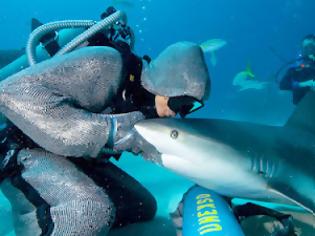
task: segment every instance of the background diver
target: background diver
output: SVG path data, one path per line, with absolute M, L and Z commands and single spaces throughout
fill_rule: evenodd
M 171 45 L 149 64 L 131 52 L 127 44 L 120 40 L 112 41 L 102 34 L 88 41 L 88 46 L 37 64 L 11 76 L 0 83 L 0 111 L 8 118 L 8 123 L 1 133 L 1 189 L 12 205 L 16 235 L 95 235 L 101 232 L 106 233 L 113 226 L 120 226 L 153 218 L 156 210 L 156 202 L 150 193 L 135 180 L 107 160 L 109 155 L 103 155 L 103 150 L 110 150 L 117 154 L 127 150 L 140 155 L 147 159 L 158 161 L 159 153 L 138 135 L 133 126 L 137 121 L 148 118 L 175 116 L 178 112 L 182 117 L 200 107 L 208 96 L 210 81 L 202 50 L 198 45 L 187 42 L 181 42 Z
M 297 60 L 295 64 L 289 68 L 284 76 L 280 82 L 280 90 L 292 90 L 293 104 L 297 104 L 305 95 L 308 91 L 315 88 L 315 35 L 312 34 L 305 37 L 302 42 L 301 47 L 301 57 Z

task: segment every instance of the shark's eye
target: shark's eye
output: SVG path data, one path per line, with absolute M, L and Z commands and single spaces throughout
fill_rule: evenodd
M 176 138 L 180 135 L 179 134 L 177 130 L 172 130 L 170 136 L 172 139 L 178 139 Z

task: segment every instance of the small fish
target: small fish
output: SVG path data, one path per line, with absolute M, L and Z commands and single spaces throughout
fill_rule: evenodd
M 226 45 L 228 43 L 225 40 L 221 39 L 210 39 L 200 44 L 200 46 L 202 49 L 204 53 L 211 53 L 211 62 L 214 67 L 217 64 L 216 51 L 220 49 Z
M 226 45 L 228 43 L 225 40 L 221 39 L 212 39 L 208 40 L 200 44 L 200 46 L 205 53 L 208 52 L 216 51 L 220 49 Z
M 262 82 L 255 80 L 255 75 L 252 70 L 249 64 L 245 70 L 238 73 L 237 73 L 233 80 L 233 85 L 239 87 L 239 91 L 245 91 L 243 90 L 253 89 L 260 90 L 265 88 L 269 83 L 267 82 Z

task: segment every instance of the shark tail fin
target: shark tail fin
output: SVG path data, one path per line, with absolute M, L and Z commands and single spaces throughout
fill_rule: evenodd
M 35 30 L 37 28 L 42 25 L 44 24 L 42 23 L 38 20 L 39 19 L 33 18 L 31 20 L 31 31 Z
M 292 115 L 289 118 L 286 124 L 285 123 L 285 127 L 293 127 L 308 131 L 312 133 L 313 134 L 315 134 L 315 108 L 314 110 L 315 102 L 315 91 L 309 91 L 299 103 L 296 108 Z

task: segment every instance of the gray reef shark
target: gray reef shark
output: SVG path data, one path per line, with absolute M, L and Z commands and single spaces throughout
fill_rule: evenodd
M 24 54 L 24 49 L 17 50 L 11 49 L 13 50 L 0 50 L 0 69 L 13 61 L 19 57 Z
M 284 126 L 274 126 L 229 120 L 207 119 L 155 119 L 142 121 L 135 125 L 137 131 L 162 154 L 159 164 L 177 173 L 190 179 L 201 186 L 211 189 L 222 195 L 261 201 L 278 204 L 285 204 L 289 206 L 298 206 L 310 213 L 312 225 L 315 229 L 315 219 L 311 215 L 315 216 L 315 92 L 309 92 L 300 103 L 292 115 Z

